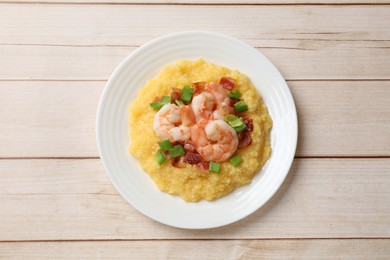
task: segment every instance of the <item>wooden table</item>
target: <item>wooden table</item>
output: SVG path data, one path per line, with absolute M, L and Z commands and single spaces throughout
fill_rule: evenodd
M 76 259 L 117 257 L 130 258 L 183 258 L 202 259 L 293 258 L 390 259 L 390 0 L 376 0 L 374 4 L 367 0 L 190 0 L 154 0 L 152 4 L 142 0 L 18 0 L 14 3 L 8 0 L 0 0 L 0 258 L 25 258 L 34 259 L 67 257 Z M 122 198 L 105 175 L 97 150 L 95 138 L 95 117 L 99 99 L 108 77 L 121 60 L 143 43 L 162 35 L 183 30 L 210 30 L 232 35 L 256 47 L 280 69 L 292 91 L 299 115 L 299 141 L 294 164 L 282 187 L 266 205 L 250 216 L 229 226 L 208 230 L 182 230 L 160 224 L 139 213 Z

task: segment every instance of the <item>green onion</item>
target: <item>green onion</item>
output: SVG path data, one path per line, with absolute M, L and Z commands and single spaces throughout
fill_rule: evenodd
M 229 114 L 225 116 L 224 119 L 225 121 L 229 122 L 234 120 L 238 118 L 238 117 L 232 114 Z
M 213 162 L 211 160 L 209 167 L 209 171 L 212 172 L 216 173 L 220 173 L 220 165 L 219 163 Z
M 172 158 L 175 158 L 180 156 L 185 155 L 185 151 L 182 145 L 178 144 L 179 145 L 175 145 L 173 148 L 169 149 L 169 152 Z
M 242 94 L 240 93 L 238 89 L 235 89 L 235 90 L 229 93 L 228 92 L 228 97 L 232 98 L 237 99 L 237 100 L 241 98 Z
M 173 147 L 172 143 L 168 140 L 164 140 L 159 142 L 158 143 L 158 144 L 160 147 L 162 151 L 166 151 L 172 148 L 173 148 Z
M 175 103 L 179 106 L 184 105 L 184 104 L 181 100 L 177 99 L 176 98 Z
M 172 103 L 171 102 L 171 97 L 169 96 L 163 96 L 161 101 L 160 102 L 158 101 L 150 103 L 150 105 L 153 109 L 158 111 L 159 110 L 166 104 Z
M 153 109 L 158 111 L 159 110 L 163 107 L 164 103 L 163 105 L 161 102 L 154 102 L 150 103 L 150 105 Z
M 235 105 L 234 103 L 235 111 L 238 113 L 243 112 L 248 110 L 248 105 L 242 101 L 237 102 Z
M 237 155 L 235 156 L 230 159 L 230 163 L 235 167 L 236 167 L 243 161 L 241 157 L 242 156 Z
M 237 116 L 230 114 L 229 114 L 224 117 L 224 118 L 229 124 L 230 125 L 234 128 L 237 133 L 239 133 L 245 130 L 247 127 L 244 122 L 242 118 L 238 118 Z
M 243 118 L 237 118 L 233 120 L 228 122 L 233 128 L 240 127 L 244 124 L 245 124 L 242 119 Z
M 185 101 L 186 102 L 190 102 L 192 98 L 192 95 L 194 91 L 194 89 L 188 86 L 184 86 L 183 90 L 182 91 L 181 100 Z
M 163 105 L 171 103 L 171 96 L 162 96 L 162 98 L 161 102 Z
M 167 160 L 167 156 L 159 150 L 155 155 L 155 159 L 159 165 L 161 165 Z

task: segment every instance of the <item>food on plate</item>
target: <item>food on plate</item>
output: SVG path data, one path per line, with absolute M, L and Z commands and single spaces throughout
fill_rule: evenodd
M 238 187 L 251 182 L 254 176 L 266 162 L 271 155 L 270 134 L 272 126 L 272 120 L 268 114 L 267 109 L 255 87 L 251 83 L 248 77 L 236 70 L 231 70 L 199 59 L 195 61 L 182 60 L 174 64 L 165 66 L 157 77 L 147 82 L 131 105 L 129 111 L 130 146 L 128 151 L 139 160 L 141 166 L 152 178 L 161 191 L 181 196 L 184 200 L 194 202 L 201 199 L 212 200 L 222 197 Z

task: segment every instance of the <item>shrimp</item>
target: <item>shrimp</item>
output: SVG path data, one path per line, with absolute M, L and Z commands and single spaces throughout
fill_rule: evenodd
M 182 141 L 186 141 L 190 139 L 191 132 L 191 128 L 195 123 L 195 116 L 193 112 L 191 107 L 186 105 L 178 107 L 174 104 L 166 104 L 157 112 L 154 118 L 154 123 L 153 128 L 156 134 L 159 138 L 164 140 L 168 139 L 172 142 Z
M 215 82 L 210 82 L 205 85 L 205 90 L 212 94 L 215 98 L 217 104 L 220 104 L 225 101 L 225 100 L 227 96 L 227 92 L 219 83 Z
M 207 122 L 212 114 L 215 106 L 216 101 L 214 97 L 211 93 L 206 92 L 202 92 L 194 97 L 191 105 L 195 115 L 196 121 L 197 122 Z
M 236 150 L 238 146 L 238 138 L 236 133 L 234 129 L 227 123 L 223 120 L 210 120 L 205 124 L 199 123 L 193 126 L 191 130 L 191 137 L 197 151 L 205 160 L 210 161 L 214 161 L 219 162 L 227 160 Z
M 216 108 L 217 108 L 212 114 L 210 118 L 214 120 L 221 119 L 223 119 L 225 115 L 234 113 L 234 108 L 228 104 L 230 104 L 230 99 L 227 95 L 227 93 L 226 89 L 222 87 L 222 85 L 216 82 L 210 82 L 205 85 L 205 90 L 212 94 L 214 97 L 216 101 Z

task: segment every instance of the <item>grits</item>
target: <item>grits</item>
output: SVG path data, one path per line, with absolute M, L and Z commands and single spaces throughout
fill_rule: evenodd
M 270 141 L 270 131 L 272 127 L 272 120 L 268 114 L 267 110 L 258 93 L 247 77 L 236 70 L 232 70 L 199 60 L 193 61 L 180 61 L 174 64 L 165 66 L 157 77 L 147 82 L 129 108 L 129 124 L 131 143 L 128 151 L 139 160 L 141 166 L 152 178 L 161 191 L 181 196 L 184 200 L 194 202 L 201 199 L 214 200 L 227 194 L 236 188 L 250 182 L 254 176 L 270 157 L 271 150 Z M 235 168 L 227 161 L 221 163 L 221 172 L 218 174 L 201 170 L 195 166 L 188 164 L 183 168 L 177 168 L 172 166 L 169 160 L 160 166 L 156 163 L 154 155 L 159 148 L 157 142 L 160 141 L 153 130 L 153 122 L 156 112 L 149 105 L 156 96 L 170 95 L 172 87 L 182 88 L 195 82 L 206 81 L 217 81 L 224 76 L 228 76 L 236 80 L 235 86 L 242 94 L 241 99 L 247 103 L 249 108 L 248 114 L 253 121 L 254 127 L 251 133 L 252 144 L 245 148 L 237 150 L 235 154 L 241 155 L 243 162 Z

